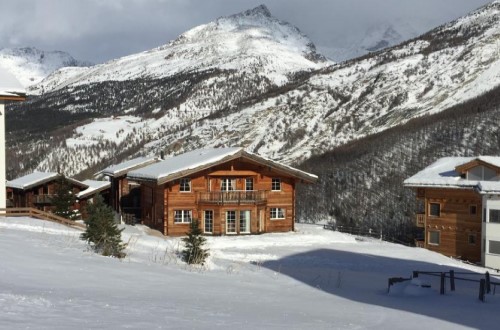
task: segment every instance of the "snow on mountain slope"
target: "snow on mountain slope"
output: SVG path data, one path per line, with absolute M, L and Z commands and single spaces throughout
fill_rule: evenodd
M 268 99 L 225 117 L 224 124 L 219 120 L 205 120 L 192 126 L 189 135 L 197 137 L 197 141 L 191 141 L 192 145 L 200 144 L 213 146 L 241 144 L 274 159 L 292 162 L 305 159 L 314 154 L 321 153 L 353 140 L 403 123 L 414 117 L 438 112 L 482 94 L 500 84 L 500 2 L 495 2 L 464 17 L 430 32 L 418 39 L 370 56 L 341 65 L 333 66 L 315 74 L 299 87 L 279 96 Z M 186 141 L 187 135 L 185 131 L 168 134 L 152 145 L 151 151 L 176 141 Z
M 318 46 L 318 50 L 324 55 L 332 59 L 337 62 L 351 60 L 375 51 L 394 46 L 407 40 L 413 39 L 419 35 L 428 31 L 430 25 L 424 21 L 412 21 L 397 19 L 390 22 L 381 22 L 368 27 L 363 33 L 359 33 L 353 32 L 348 35 L 343 35 L 334 42 L 330 42 L 330 46 Z
M 16 48 L 10 49 L 8 48 L 0 49 L 0 64 L 15 76 L 21 82 L 24 87 L 28 87 L 38 83 L 54 71 L 63 67 L 78 67 L 91 65 L 88 63 L 75 60 L 72 56 L 67 53 L 60 51 L 43 51 L 32 47 L 26 48 Z
M 37 169 L 54 169 L 55 164 L 60 165 L 70 175 L 78 173 L 89 167 L 111 162 L 117 154 L 130 150 L 137 155 L 158 155 L 161 149 L 169 153 L 179 153 L 202 147 L 241 146 L 275 160 L 290 163 L 298 162 L 351 141 L 401 124 L 417 116 L 438 112 L 479 95 L 500 84 L 500 61 L 498 44 L 500 39 L 500 2 L 495 2 L 409 42 L 341 64 L 324 67 L 326 63 L 307 60 L 315 53 L 301 34 L 291 34 L 295 29 L 270 17 L 263 7 L 216 21 L 189 31 L 168 45 L 148 52 L 117 60 L 123 66 L 114 66 L 113 62 L 91 68 L 95 74 L 86 73 L 68 83 L 69 88 L 62 88 L 40 98 L 34 108 L 46 107 L 64 112 L 91 113 L 100 108 L 100 116 L 127 115 L 144 118 L 147 123 L 136 127 L 135 131 L 118 144 L 113 138 L 104 138 L 89 146 L 82 131 L 77 130 L 62 143 L 46 142 L 46 149 L 35 149 L 44 158 L 37 162 Z M 120 67 L 124 76 L 141 77 L 140 70 L 148 80 L 84 84 L 85 79 L 98 82 L 105 77 L 119 79 Z M 195 69 L 188 65 L 196 65 L 196 71 L 185 72 L 174 80 L 154 78 L 182 68 Z M 18 144 L 16 153 L 28 156 L 33 143 L 26 146 Z M 283 36 L 287 30 L 288 38 L 270 39 L 261 35 Z M 215 66 L 226 69 L 240 68 L 232 71 L 209 71 Z M 262 49 L 263 43 L 278 50 Z M 236 40 L 238 45 L 235 49 L 228 49 Z M 163 56 L 174 54 L 167 62 Z M 271 52 L 280 56 L 262 56 Z M 284 48 L 293 52 L 279 52 Z M 302 72 L 294 76 L 294 69 Z M 288 60 L 293 63 L 282 67 Z
M 318 69 L 332 63 L 317 54 L 311 41 L 295 27 L 272 16 L 266 6 L 262 5 L 251 10 L 230 16 L 220 18 L 213 22 L 193 28 L 166 45 L 144 52 L 128 56 L 88 68 L 75 74 L 74 70 L 67 72 L 56 72 L 38 85 L 33 87 L 31 93 L 49 92 L 63 87 L 76 86 L 112 80 L 119 81 L 141 78 L 158 79 L 180 73 L 215 68 L 226 70 L 239 70 L 244 73 L 257 70 L 279 86 L 288 81 L 288 75 L 293 72 Z
M 0 248 L 8 253 L 1 253 L 0 308 L 3 312 L 0 328 L 11 329 L 27 328 L 48 329 L 115 329 L 122 328 L 145 329 L 155 328 L 236 329 L 420 329 L 425 328 L 448 329 L 495 329 L 500 319 L 498 312 L 500 301 L 498 294 L 486 294 L 486 304 L 477 300 L 478 284 L 456 280 L 456 291 L 447 291 L 444 296 L 439 295 L 439 277 L 420 275 L 419 280 L 432 286 L 426 289 L 409 281 L 393 287 L 387 293 L 387 279 L 391 277 L 410 277 L 413 270 L 447 272 L 451 270 L 470 273 L 464 277 L 478 279 L 485 269 L 465 264 L 430 251 L 329 231 L 320 226 L 297 224 L 297 232 L 231 237 L 206 237 L 210 255 L 206 267 L 189 267 L 178 258 L 182 245 L 181 239 L 150 236 L 144 226 L 127 226 L 121 237 L 127 244 L 125 259 L 120 260 L 93 254 L 79 237 L 81 232 L 61 225 L 30 218 L 2 218 L 0 222 Z M 492 271 L 491 281 L 498 282 L 498 276 Z

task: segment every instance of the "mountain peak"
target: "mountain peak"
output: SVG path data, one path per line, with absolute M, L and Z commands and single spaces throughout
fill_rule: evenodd
M 252 9 L 247 10 L 237 15 L 248 16 L 256 16 L 261 15 L 266 17 L 270 17 L 272 16 L 271 13 L 267 7 L 263 4 L 260 5 Z

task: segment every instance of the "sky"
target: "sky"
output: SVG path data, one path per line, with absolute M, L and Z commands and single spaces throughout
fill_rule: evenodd
M 320 51 L 335 48 L 349 47 L 353 43 L 359 42 L 364 36 L 380 24 L 395 23 L 403 29 L 420 34 L 434 27 L 463 15 L 491 1 L 487 0 L 272 0 L 19 0 L 13 1 L 3 0 L 0 4 L 0 48 L 9 48 L 33 46 L 43 50 L 59 50 L 66 51 L 78 59 L 98 63 L 146 50 L 165 44 L 191 28 L 214 20 L 219 17 L 233 14 L 265 4 L 274 16 L 294 25 L 311 38 Z

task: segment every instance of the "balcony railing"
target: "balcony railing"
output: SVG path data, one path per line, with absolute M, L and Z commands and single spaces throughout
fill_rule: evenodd
M 267 199 L 266 191 L 220 191 L 204 192 L 200 192 L 198 196 L 198 203 L 228 204 L 252 204 L 265 203 Z
M 34 195 L 33 198 L 33 203 L 38 204 L 51 204 L 54 197 L 54 195 L 45 194 L 43 195 Z
M 416 223 L 417 227 L 425 227 L 425 214 L 423 213 L 418 213 L 416 216 Z

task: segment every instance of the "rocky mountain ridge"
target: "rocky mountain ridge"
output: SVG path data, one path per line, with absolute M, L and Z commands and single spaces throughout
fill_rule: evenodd
M 310 41 L 295 28 L 274 18 L 263 7 L 217 20 L 189 31 L 167 45 L 91 68 L 74 76 L 57 80 L 54 76 L 41 83 L 46 92 L 24 104 L 13 106 L 7 118 L 10 123 L 11 159 L 20 160 L 9 164 L 10 176 L 34 169 L 50 169 L 59 164 L 67 173 L 88 175 L 92 170 L 134 155 L 158 154 L 161 149 L 173 154 L 205 146 L 240 145 L 266 156 L 287 163 L 298 163 L 314 155 L 319 155 L 349 142 L 405 123 L 413 118 L 439 112 L 478 96 L 500 84 L 500 62 L 498 54 L 500 3 L 495 2 L 459 19 L 403 44 L 337 65 L 326 61 L 316 53 Z M 57 118 L 44 126 L 40 113 L 51 114 Z M 23 122 L 25 117 L 38 125 Z

